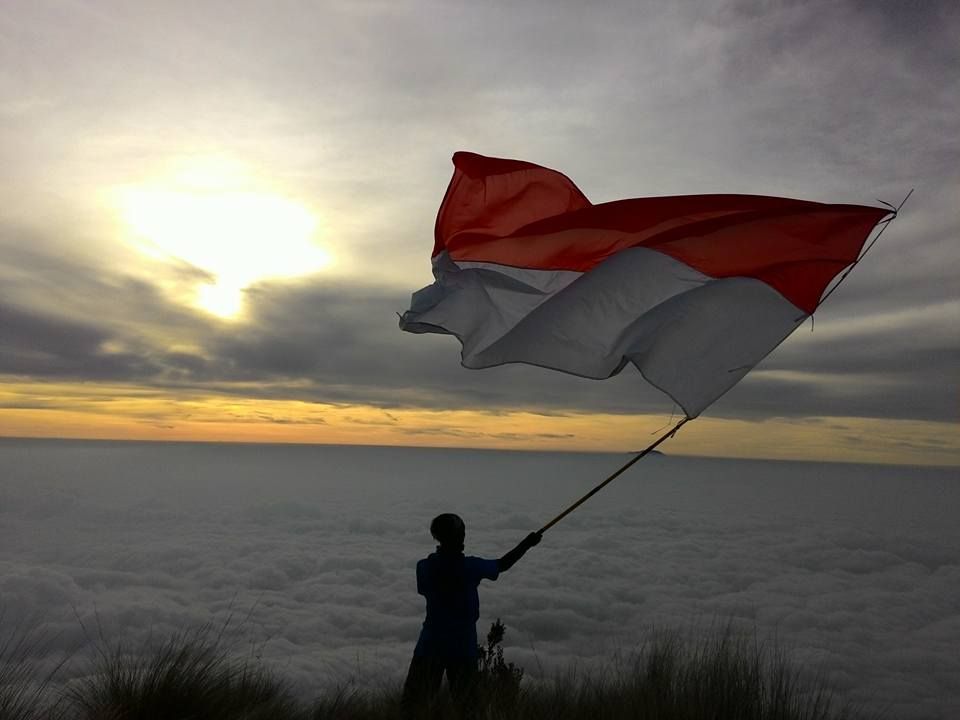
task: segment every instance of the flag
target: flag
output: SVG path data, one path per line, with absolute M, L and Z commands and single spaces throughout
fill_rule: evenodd
M 737 382 L 814 312 L 827 285 L 857 258 L 872 229 L 891 211 L 875 207 L 820 203 L 775 197 L 727 194 L 635 198 L 593 205 L 565 174 L 531 163 L 458 152 L 453 156 L 454 173 L 437 216 L 432 264 L 435 283 L 413 294 L 410 309 L 401 316 L 400 327 L 407 332 L 452 334 L 462 343 L 462 364 L 468 368 L 486 368 L 507 363 L 525 363 L 596 379 L 611 378 L 631 362 L 647 381 L 673 398 L 690 418 L 695 417 Z

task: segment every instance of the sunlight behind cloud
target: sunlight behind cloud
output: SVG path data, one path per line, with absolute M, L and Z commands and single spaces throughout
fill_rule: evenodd
M 118 195 L 122 217 L 136 236 L 137 247 L 147 255 L 159 260 L 179 259 L 210 273 L 216 279 L 197 288 L 192 303 L 222 317 L 235 317 L 242 308 L 243 289 L 261 279 L 304 275 L 325 268 L 330 262 L 330 254 L 313 242 L 317 221 L 307 208 L 287 198 L 265 192 L 235 188 L 235 180 L 202 172 L 201 168 L 183 174 L 170 183 L 172 187 L 157 184 L 122 189 Z

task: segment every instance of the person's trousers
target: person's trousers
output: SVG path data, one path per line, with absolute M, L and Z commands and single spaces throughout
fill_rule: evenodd
M 477 675 L 477 662 L 475 658 L 440 658 L 420 656 L 413 656 L 404 686 L 402 698 L 403 717 L 412 719 L 426 716 L 439 691 L 444 673 L 446 673 L 452 700 L 460 715 L 468 718 L 473 716 L 477 699 L 475 695 Z

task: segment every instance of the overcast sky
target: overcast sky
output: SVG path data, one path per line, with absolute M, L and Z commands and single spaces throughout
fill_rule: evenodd
M 27 435 L 364 442 L 629 449 L 669 419 L 673 405 L 631 370 L 609 382 L 586 381 L 528 367 L 464 371 L 455 340 L 399 333 L 394 312 L 406 309 L 410 293 L 429 282 L 433 221 L 458 149 L 524 159 L 563 170 L 595 203 L 625 197 L 718 192 L 767 194 L 857 204 L 897 203 L 916 187 L 906 208 L 859 267 L 809 322 L 690 428 L 683 452 L 920 462 L 959 463 L 958 415 L 960 224 L 960 5 L 952 2 L 669 3 L 47 2 L 8 0 L 0 7 L 0 435 Z

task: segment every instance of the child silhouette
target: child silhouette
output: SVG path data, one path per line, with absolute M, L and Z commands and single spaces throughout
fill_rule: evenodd
M 496 580 L 501 572 L 508 570 L 532 547 L 538 544 L 543 536 L 532 532 L 512 550 L 499 559 L 486 559 L 464 555 L 465 525 L 460 517 L 450 512 L 435 517 L 430 526 L 431 535 L 439 542 L 436 551 L 416 564 L 417 591 L 426 598 L 426 617 L 413 656 L 404 687 L 402 703 L 405 717 L 414 717 L 418 708 L 422 708 L 435 698 L 446 672 L 452 699 L 462 714 L 469 715 L 476 701 L 472 696 L 477 669 L 477 642 L 476 623 L 479 617 L 478 585 L 482 579 Z

